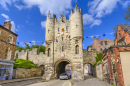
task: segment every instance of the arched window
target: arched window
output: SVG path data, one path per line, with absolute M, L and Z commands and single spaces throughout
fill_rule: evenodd
M 64 46 L 62 46 L 62 53 L 64 50 Z
M 76 52 L 74 53 L 79 54 L 79 47 L 80 46 L 76 45 L 75 50 Z
M 50 47 L 48 50 L 48 58 L 50 55 Z

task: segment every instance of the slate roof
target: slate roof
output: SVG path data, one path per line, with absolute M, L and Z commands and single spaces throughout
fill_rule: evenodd
M 17 34 L 11 31 L 4 27 L 0 25 L 0 28 L 3 29 L 16 36 L 19 36 Z
M 126 30 L 126 33 L 127 31 L 130 35 L 130 25 L 126 25 L 118 24 L 125 30 Z

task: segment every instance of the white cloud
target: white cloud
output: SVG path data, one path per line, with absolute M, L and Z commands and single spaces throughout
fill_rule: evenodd
M 7 6 L 8 5 L 6 4 L 11 5 L 11 0 L 0 0 L 0 4 L 5 10 L 9 10 Z
M 25 6 L 14 4 L 14 6 L 20 10 L 22 10 L 24 7 Z
M 93 15 L 85 14 L 83 16 L 83 21 L 84 25 L 88 25 L 91 24 L 90 27 L 92 27 L 96 25 L 99 25 L 103 22 L 99 19 L 95 19 L 94 20 Z
M 18 31 L 18 30 L 15 25 L 14 21 L 11 21 L 12 26 L 11 31 L 14 32 Z
M 130 4 L 130 0 L 128 0 L 124 2 L 120 1 L 120 2 L 123 6 L 125 8 L 129 6 Z
M 42 28 L 46 28 L 46 21 L 41 21 L 41 24 Z
M 5 14 L 1 14 L 1 16 L 2 16 L 7 20 L 9 20 L 9 16 Z
M 18 31 L 18 30 L 15 25 L 14 21 L 11 21 L 12 27 L 11 26 L 11 31 L 14 32 Z M 4 21 L 10 21 L 11 20 L 8 15 L 4 14 L 1 14 L 1 16 L 3 16 L 6 20 Z
M 26 5 L 19 5 L 15 4 L 15 8 L 16 7 L 21 10 L 21 9 L 26 8 L 32 8 L 33 6 L 37 6 L 39 9 L 41 13 L 41 14 L 46 15 L 50 9 L 51 13 L 57 14 L 56 15 L 64 13 L 66 14 L 70 11 L 67 10 L 72 8 L 71 4 L 72 2 L 72 0 L 23 0 L 22 2 Z
M 96 15 L 96 17 L 102 17 L 106 15 L 106 14 L 110 14 L 114 9 L 115 7 L 116 9 L 117 3 L 121 0 L 95 0 L 93 1 L 88 3 L 88 6 L 90 6 L 89 12 Z

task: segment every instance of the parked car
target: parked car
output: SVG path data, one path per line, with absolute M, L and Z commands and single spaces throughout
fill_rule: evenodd
M 69 77 L 66 73 L 62 73 L 63 74 L 60 74 L 59 78 L 61 79 L 59 80 L 65 79 L 69 79 Z
M 72 73 L 69 71 L 67 71 L 66 73 L 68 76 L 70 80 Z

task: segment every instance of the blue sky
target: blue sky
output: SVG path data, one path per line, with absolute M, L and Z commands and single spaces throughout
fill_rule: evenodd
M 51 14 L 56 14 L 58 18 L 59 17 L 64 13 L 68 20 L 70 13 L 71 9 L 75 9 L 74 8 L 77 2 L 79 8 L 81 8 L 83 12 L 84 28 L 84 35 L 83 48 L 86 49 L 89 44 L 90 46 L 93 42 L 91 37 L 87 38 L 85 37 L 96 35 L 100 35 L 100 39 L 104 38 L 102 35 L 103 34 L 112 32 L 112 28 L 119 24 L 120 23 L 125 24 L 126 22 L 124 19 L 123 15 L 125 14 L 126 10 L 130 4 L 130 0 L 0 0 L 0 25 L 4 25 L 3 24 L 5 21 L 10 20 L 12 24 L 12 31 L 18 34 L 17 42 L 22 42 L 41 41 L 45 41 L 45 25 L 46 15 L 50 9 Z M 113 34 L 106 34 L 105 38 L 106 38 L 113 40 L 114 40 L 114 38 Z M 24 44 L 19 44 L 22 46 L 24 46 Z M 42 43 L 38 43 L 36 44 L 40 44 Z

